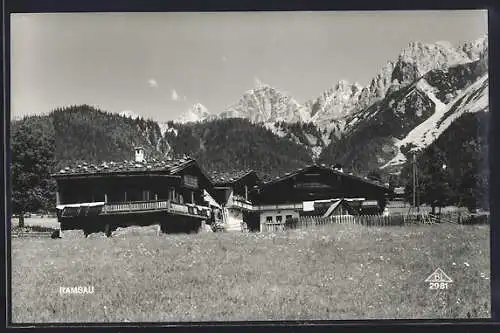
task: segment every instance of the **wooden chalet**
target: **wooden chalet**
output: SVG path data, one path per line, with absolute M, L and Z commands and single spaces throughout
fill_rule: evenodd
M 336 210 L 344 207 L 345 214 L 380 214 L 384 209 L 387 195 L 391 193 L 389 187 L 378 182 L 343 172 L 341 168 L 328 167 L 324 165 L 312 165 L 307 167 L 266 182 L 250 191 L 249 198 L 253 205 L 253 212 L 257 214 L 261 225 L 266 224 L 275 224 L 284 223 L 287 219 L 298 218 L 299 216 L 310 215 L 320 216 L 325 214 L 330 207 L 340 201 L 340 205 L 331 209 Z M 315 202 L 330 201 L 330 205 L 324 205 L 323 209 L 319 209 L 321 204 L 315 206 Z
M 253 205 L 249 198 L 249 194 L 252 189 L 260 184 L 260 180 L 255 171 L 240 171 L 225 173 L 221 173 L 213 172 L 210 176 L 214 186 L 214 192 L 215 198 L 223 207 L 223 215 L 226 226 L 226 230 L 241 230 L 242 226 L 246 227 L 251 230 L 259 230 L 259 223 L 251 223 L 251 214 L 253 211 Z
M 190 231 L 199 229 L 211 217 L 211 210 L 205 199 L 205 192 L 211 193 L 213 190 L 211 181 L 193 159 L 144 160 L 144 151 L 140 147 L 136 149 L 134 160 L 119 162 L 104 162 L 100 164 L 83 163 L 75 166 L 69 166 L 52 175 L 57 183 L 57 215 L 61 225 L 61 230 L 76 229 L 83 229 L 86 235 L 95 231 L 104 231 L 109 237 L 113 229 L 122 226 L 159 224 L 163 232 Z
M 221 221 L 225 230 L 239 230 L 243 227 L 251 231 L 263 230 L 263 224 L 281 224 L 290 219 L 302 216 L 317 216 L 379 214 L 384 210 L 387 195 L 391 193 L 389 187 L 375 181 L 344 173 L 340 167 L 328 167 L 324 165 L 312 165 L 264 182 L 251 170 L 228 173 L 212 173 L 208 177 L 194 159 L 144 160 L 144 149 L 138 147 L 133 160 L 120 162 L 86 163 L 66 167 L 53 175 L 57 184 L 57 214 L 62 230 L 83 229 L 85 235 L 97 231 L 104 231 L 109 237 L 114 229 L 131 225 L 147 225 L 158 224 L 163 232 L 185 232 L 198 230 L 206 223 L 216 226 Z

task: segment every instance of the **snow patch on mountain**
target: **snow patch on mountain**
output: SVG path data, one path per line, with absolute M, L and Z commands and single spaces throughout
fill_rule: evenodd
M 440 110 L 445 108 L 447 106 L 442 101 L 435 96 L 436 88 L 435 88 L 428 83 L 425 79 L 421 79 L 417 82 L 416 87 L 417 89 L 426 94 L 426 95 L 435 105 L 436 110 Z
M 407 136 L 398 142 L 396 145 L 399 149 L 407 145 L 412 145 L 411 151 L 417 151 L 425 148 L 433 142 L 458 118 L 463 114 L 467 112 L 471 113 L 488 110 L 488 75 L 486 74 L 467 88 L 452 101 L 446 105 L 439 101 L 425 82 L 420 83 L 419 89 L 427 94 L 427 95 L 435 104 L 435 110 L 433 115 L 409 132 Z M 400 164 L 405 162 L 405 157 L 400 150 L 397 155 L 382 167 L 383 168 Z
M 316 146 L 318 144 L 318 140 L 314 135 L 307 133 L 305 133 L 305 136 L 308 141 L 308 143 L 312 146 Z

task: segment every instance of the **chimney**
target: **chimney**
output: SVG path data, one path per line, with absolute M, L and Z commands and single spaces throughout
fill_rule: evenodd
M 144 149 L 141 147 L 135 147 L 135 162 L 143 162 L 144 160 Z

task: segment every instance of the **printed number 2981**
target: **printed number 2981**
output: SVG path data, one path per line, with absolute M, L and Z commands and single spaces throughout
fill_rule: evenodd
M 444 282 L 431 282 L 429 285 L 429 289 L 432 290 L 439 290 L 448 289 L 448 283 Z

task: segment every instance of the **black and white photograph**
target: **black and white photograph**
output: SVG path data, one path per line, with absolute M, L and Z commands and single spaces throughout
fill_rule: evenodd
M 491 319 L 489 156 L 488 10 L 363 11 L 117 12 L 12 13 L 10 17 L 10 260 L 11 320 L 13 324 L 89 323 L 167 323 L 403 319 Z

